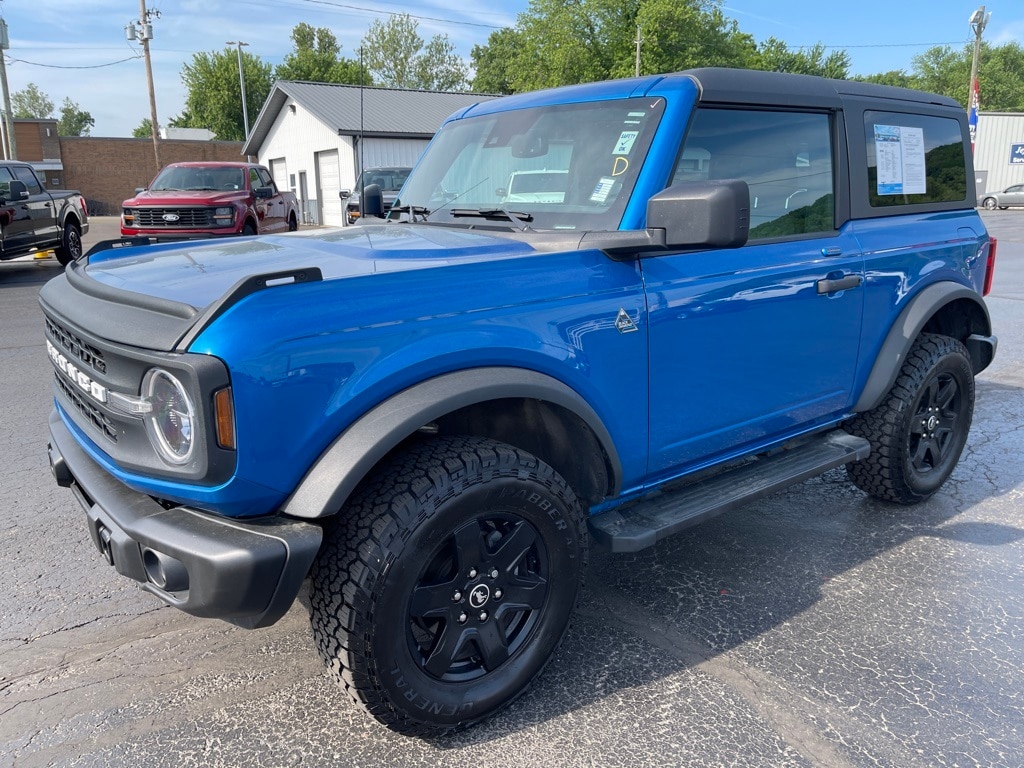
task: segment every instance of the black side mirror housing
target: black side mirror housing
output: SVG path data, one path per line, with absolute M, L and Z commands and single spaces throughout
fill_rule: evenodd
M 383 218 L 384 210 L 383 194 L 380 186 L 376 184 L 369 184 L 364 187 L 360 196 L 360 205 L 361 221 L 367 217 L 378 218 Z
M 686 182 L 671 186 L 653 196 L 647 205 L 647 228 L 665 231 L 665 248 L 731 248 L 743 246 L 749 237 L 750 213 L 750 197 L 747 182 L 740 180 Z
M 339 190 L 339 198 L 343 200 L 347 199 L 352 195 L 351 190 L 345 189 L 341 189 L 343 190 Z
M 29 198 L 29 194 L 26 185 L 21 180 L 11 180 L 9 183 L 9 190 L 1 195 L 5 201 L 12 202 L 20 202 Z
M 257 199 L 268 199 L 273 197 L 274 192 L 273 187 L 265 186 L 255 188 L 254 194 Z

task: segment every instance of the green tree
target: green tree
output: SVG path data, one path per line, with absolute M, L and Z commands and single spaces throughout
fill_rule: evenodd
M 641 0 L 636 18 L 641 27 L 641 74 L 651 74 L 704 66 L 755 67 L 757 50 L 753 37 L 741 31 L 735 21 L 724 16 L 719 0 Z M 634 55 L 634 43 L 629 40 L 625 57 L 619 56 L 613 75 L 632 75 L 636 68 L 631 60 Z
M 86 136 L 90 135 L 91 128 L 95 125 L 95 121 L 89 112 L 81 110 L 76 103 L 72 102 L 70 98 L 66 97 L 62 104 L 58 121 L 58 136 Z
M 736 22 L 723 16 L 721 0 L 558 0 L 533 0 L 527 10 L 519 16 L 516 27 L 491 34 L 487 45 L 474 48 L 473 60 L 477 73 L 474 89 L 513 92 L 634 75 L 636 64 L 636 37 L 639 25 L 641 39 L 641 74 L 673 71 L 698 66 L 753 66 L 757 51 L 753 37 L 740 31 Z
M 55 104 L 33 83 L 29 83 L 24 89 L 15 92 L 11 95 L 12 113 L 15 118 L 34 118 L 39 119 L 52 118 Z
M 152 138 L 152 123 L 150 118 L 143 118 L 139 125 L 132 131 L 132 136 L 135 138 Z
M 520 45 L 520 33 L 513 29 L 506 27 L 491 33 L 485 45 L 475 45 L 471 52 L 471 63 L 475 74 L 472 81 L 472 89 L 478 93 L 513 94 L 512 78 L 513 80 L 512 62 Z
M 846 50 L 837 50 L 827 54 L 824 44 L 818 43 L 807 49 L 790 49 L 786 43 L 774 37 L 770 37 L 758 47 L 756 59 L 753 63 L 754 68 L 770 71 L 813 75 L 831 78 L 845 79 L 849 77 L 850 58 Z
M 461 59 L 455 54 L 453 45 L 447 35 L 437 35 L 426 44 L 418 32 L 418 23 L 407 14 L 394 15 L 386 22 L 374 21 L 362 42 L 364 63 L 377 83 L 391 87 L 433 90 L 464 90 L 468 83 L 468 73 Z
M 916 82 L 914 76 L 902 70 L 891 70 L 886 72 L 865 76 L 854 77 L 853 79 L 865 82 L 908 88 L 917 88 Z
M 327 28 L 312 26 L 303 22 L 294 27 L 291 34 L 294 49 L 274 71 L 274 79 L 329 83 L 372 84 L 365 73 L 362 78 L 359 61 L 339 56 L 341 47 L 333 33 Z
M 180 127 L 206 128 L 214 132 L 219 140 L 244 140 L 244 125 L 238 67 L 237 50 L 229 47 L 222 51 L 206 52 L 194 54 L 191 61 L 183 66 L 181 76 L 187 91 L 185 111 L 179 123 Z M 272 84 L 272 66 L 256 56 L 243 51 L 242 55 L 248 113 L 254 119 L 270 92 Z

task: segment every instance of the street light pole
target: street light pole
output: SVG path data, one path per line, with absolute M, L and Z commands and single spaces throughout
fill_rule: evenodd
M 969 87 L 968 102 L 969 125 L 972 150 L 973 152 L 977 128 L 979 104 L 980 97 L 977 77 L 982 36 L 992 13 L 986 13 L 984 4 L 978 8 L 970 17 L 969 21 L 975 36 Z
M 248 46 L 248 43 L 240 41 L 228 41 L 226 45 L 237 45 L 237 50 L 239 77 L 241 90 L 241 94 L 243 117 L 245 134 L 243 140 L 247 140 L 249 133 L 249 124 L 247 108 L 244 72 L 243 66 L 242 49 L 243 46 Z

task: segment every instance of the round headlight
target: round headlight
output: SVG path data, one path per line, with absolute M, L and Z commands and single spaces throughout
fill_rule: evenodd
M 186 390 L 177 378 L 164 369 L 152 369 L 147 373 L 143 382 L 142 397 L 152 405 L 152 409 L 145 417 L 146 428 L 151 442 L 163 460 L 178 465 L 187 463 L 193 455 L 195 411 Z

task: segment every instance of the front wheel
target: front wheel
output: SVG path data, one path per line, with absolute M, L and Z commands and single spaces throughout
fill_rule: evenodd
M 328 533 L 312 572 L 312 629 L 318 651 L 337 680 L 362 708 L 394 731 L 423 734 L 453 729 L 482 719 L 513 701 L 544 668 L 563 638 L 577 600 L 587 555 L 584 516 L 575 494 L 552 468 L 524 451 L 491 440 L 476 438 L 440 438 L 414 447 L 378 470 L 342 512 L 342 520 Z
M 70 221 L 65 224 L 60 245 L 55 250 L 55 254 L 58 261 L 62 266 L 66 266 L 71 262 L 80 258 L 83 253 L 83 248 L 81 236 L 81 231 L 75 223 Z
M 252 221 L 246 221 L 243 227 L 242 236 L 256 236 L 258 233 L 256 226 Z
M 871 444 L 871 454 L 866 460 L 847 464 L 848 477 L 861 489 L 878 498 L 903 504 L 917 503 L 934 494 L 950 476 L 960 457 L 972 422 L 975 390 L 973 373 L 966 348 L 955 338 L 923 333 L 912 347 L 891 390 L 879 406 L 849 422 L 846 428 L 850 433 L 867 438 Z

